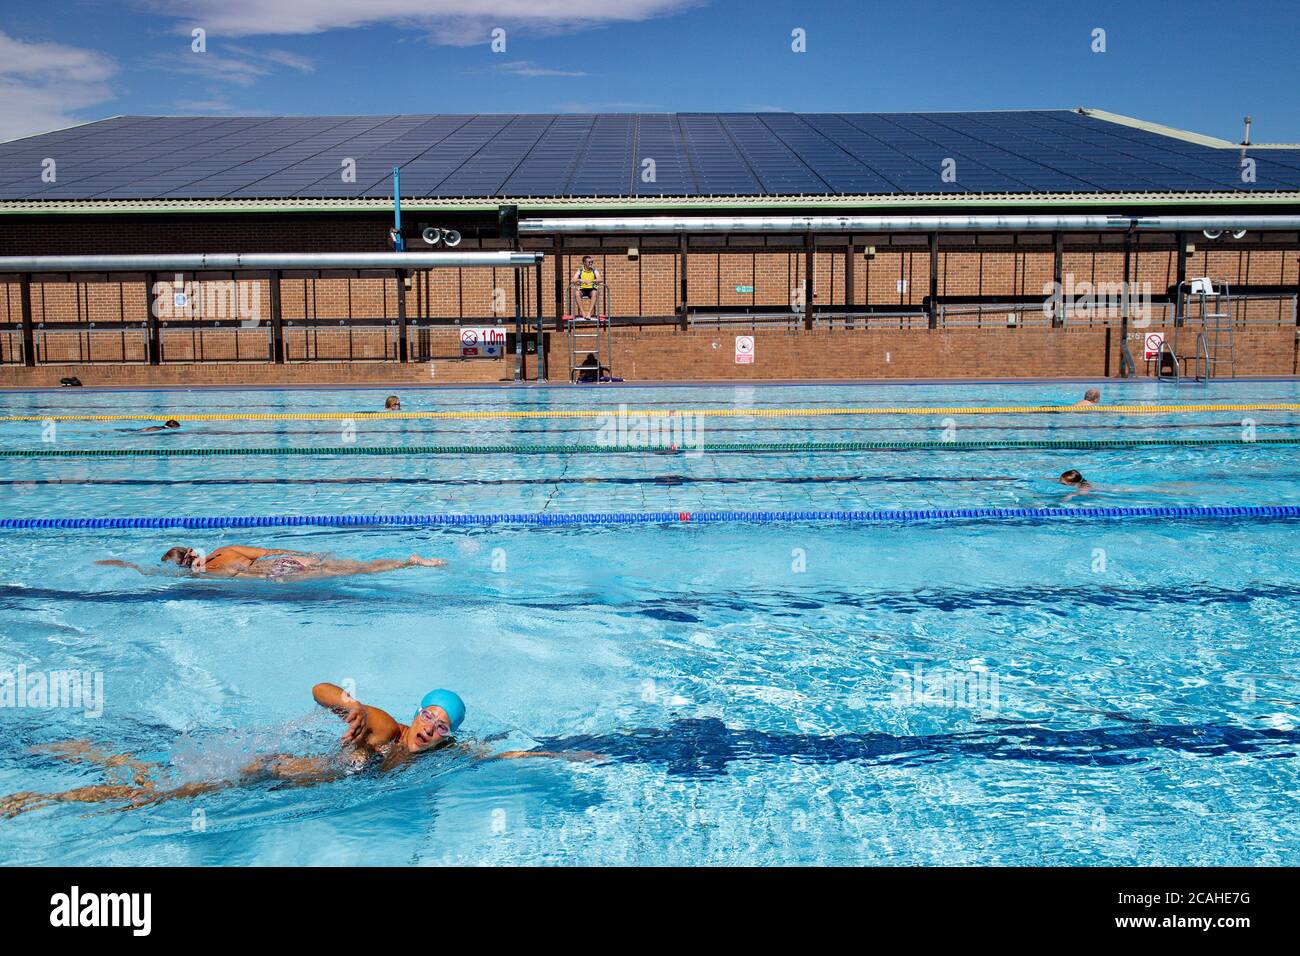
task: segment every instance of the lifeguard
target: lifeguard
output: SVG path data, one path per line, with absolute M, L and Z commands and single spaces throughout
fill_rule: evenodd
M 573 284 L 578 290 L 578 307 L 583 317 L 590 320 L 593 316 L 596 301 L 595 290 L 604 284 L 600 272 L 595 268 L 593 258 L 589 255 L 583 257 L 581 267 L 574 275 Z

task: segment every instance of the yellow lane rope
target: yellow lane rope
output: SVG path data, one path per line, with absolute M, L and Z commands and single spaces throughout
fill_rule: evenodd
M 1300 411 L 1300 403 L 1239 403 L 1223 404 L 1053 406 L 855 407 L 810 408 L 650 409 L 629 408 L 459 411 L 239 413 L 179 414 L 162 412 L 151 414 L 112 414 L 96 415 L 72 414 L 0 416 L 0 422 L 78 421 L 160 421 L 373 420 L 430 419 L 481 420 L 486 419 L 553 419 L 602 417 L 627 414 L 650 417 L 689 415 L 704 417 L 784 417 L 926 415 L 1049 414 L 1137 414 L 1141 415 L 1252 411 Z

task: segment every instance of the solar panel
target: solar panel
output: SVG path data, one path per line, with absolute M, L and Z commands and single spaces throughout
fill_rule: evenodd
M 955 193 L 985 194 L 1300 190 L 1300 149 L 1222 148 L 1066 109 L 998 112 L 863 113 L 514 114 L 279 117 L 119 117 L 0 144 L 0 200 L 188 199 L 389 196 L 392 166 L 401 166 L 403 194 L 409 197 L 722 196 Z M 57 181 L 44 182 L 41 165 L 51 157 L 57 164 Z M 1246 156 L 1254 163 L 1254 182 L 1240 174 Z M 344 160 L 355 161 L 355 178 L 343 178 Z

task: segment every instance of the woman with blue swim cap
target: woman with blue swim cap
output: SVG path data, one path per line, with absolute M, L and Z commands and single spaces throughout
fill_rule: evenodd
M 447 689 L 435 689 L 424 696 L 409 725 L 402 724 L 381 708 L 362 704 L 337 685 L 322 683 L 313 686 L 314 701 L 337 712 L 348 724 L 340 741 L 351 758 L 345 762 L 333 757 L 274 754 L 260 756 L 231 776 L 225 779 L 192 781 L 166 790 L 155 775 L 164 768 L 134 756 L 105 754 L 88 741 L 67 741 L 42 748 L 57 757 L 102 766 L 108 772 L 127 766 L 131 772 L 131 781 L 79 787 L 59 793 L 22 792 L 0 797 L 0 819 L 57 803 L 121 802 L 129 809 L 181 798 L 190 798 L 261 781 L 289 781 L 297 785 L 321 784 L 346 778 L 357 769 L 377 758 L 380 773 L 395 768 L 418 754 L 453 746 L 480 760 L 556 757 L 568 760 L 597 758 L 597 754 L 575 752 L 519 751 L 491 754 L 480 745 L 457 744 L 452 736 L 464 720 L 466 707 L 459 695 Z
M 313 696 L 317 703 L 333 710 L 345 719 L 348 727 L 340 741 L 345 745 L 350 745 L 361 754 L 381 754 L 387 756 L 403 753 L 414 754 L 444 746 L 452 742 L 452 735 L 464 720 L 466 709 L 463 701 L 455 692 L 445 689 L 434 689 L 424 696 L 409 725 L 402 724 L 382 709 L 358 702 L 339 686 L 321 682 L 313 687 Z

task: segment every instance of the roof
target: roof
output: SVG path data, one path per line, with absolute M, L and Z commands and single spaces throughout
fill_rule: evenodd
M 184 207 L 366 208 L 392 199 L 391 167 L 400 165 L 403 200 L 477 207 L 508 200 L 534 206 L 635 199 L 637 205 L 700 201 L 788 201 L 795 196 L 822 203 L 839 198 L 1013 201 L 1066 196 L 1085 202 L 1113 196 L 1232 195 L 1245 199 L 1295 202 L 1300 188 L 1300 149 L 1252 146 L 1243 153 L 1255 161 L 1254 182 L 1242 182 L 1241 146 L 1098 111 L 1034 110 L 997 112 L 859 113 L 497 114 L 300 117 L 117 117 L 0 144 L 0 201 L 9 211 L 104 206 Z M 55 159 L 55 182 L 42 181 L 44 160 Z M 355 162 L 355 182 L 342 175 Z

